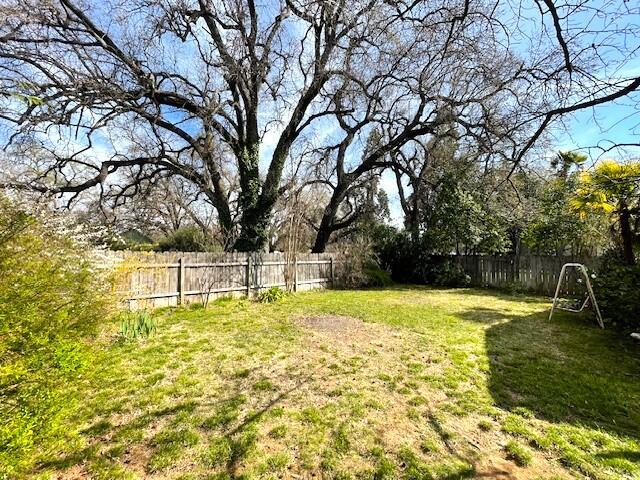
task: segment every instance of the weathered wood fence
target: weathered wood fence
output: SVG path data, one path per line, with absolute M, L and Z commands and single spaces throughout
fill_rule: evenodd
M 173 252 L 158 253 L 110 252 L 100 262 L 115 272 L 115 288 L 117 293 L 132 309 L 171 306 L 199 302 L 225 295 L 252 295 L 273 286 L 284 287 L 289 283 L 296 291 L 330 286 L 334 278 L 334 259 L 328 254 L 298 254 L 295 259 L 288 262 L 284 254 L 280 253 L 193 253 Z
M 505 256 L 464 255 L 454 257 L 471 278 L 472 286 L 507 288 L 514 287 L 524 290 L 545 295 L 553 295 L 558 281 L 562 265 L 571 262 L 582 263 L 590 270 L 598 267 L 599 262 L 598 258 L 561 257 L 525 255 L 519 256 Z M 567 295 L 576 295 L 583 292 L 584 288 L 574 270 L 566 272 L 561 293 Z
M 293 264 L 289 262 L 283 253 L 192 253 L 177 252 L 155 253 L 129 252 L 108 252 L 101 255 L 100 263 L 114 270 L 116 292 L 132 309 L 161 307 L 192 303 L 227 295 L 252 295 L 272 286 L 285 287 L 288 283 L 296 291 L 333 286 L 336 282 L 336 275 L 340 262 L 333 254 L 298 254 Z M 509 256 L 462 255 L 452 257 L 470 275 L 472 286 L 483 287 L 514 288 L 546 295 L 553 295 L 562 265 L 569 262 L 584 263 L 590 270 L 598 267 L 599 260 L 595 258 L 536 256 L 529 255 Z M 566 272 L 562 291 L 563 295 L 576 295 L 585 291 L 574 271 Z

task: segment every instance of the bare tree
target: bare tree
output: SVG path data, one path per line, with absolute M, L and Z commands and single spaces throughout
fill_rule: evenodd
M 332 194 L 319 226 L 314 251 L 323 251 L 332 233 L 343 225 L 338 216 L 352 186 L 365 174 L 390 167 L 394 158 L 392 154 L 414 140 L 427 141 L 441 122 L 436 112 L 445 107 L 454 112 L 463 140 L 474 144 L 484 160 L 497 157 L 517 165 L 556 117 L 631 94 L 640 87 L 640 78 L 624 73 L 624 68 L 636 53 L 638 26 L 633 23 L 634 7 L 612 0 L 604 0 L 595 8 L 584 1 L 518 0 L 430 0 L 377 2 L 373 0 L 281 0 L 258 5 L 252 0 L 106 0 L 5 0 L 0 13 L 6 20 L 0 28 L 0 95 L 4 98 L 0 117 L 8 127 L 7 139 L 13 146 L 35 141 L 48 146 L 51 156 L 25 179 L 6 181 L 45 192 L 73 195 L 95 187 L 115 195 L 137 192 L 138 186 L 165 176 L 178 176 L 193 184 L 215 208 L 221 230 L 236 250 L 263 249 L 274 204 L 290 186 L 283 181 L 286 159 L 312 144 L 318 164 L 324 165 Z M 367 148 L 365 139 L 377 130 L 379 141 Z
M 258 9 L 252 0 L 244 2 L 176 1 L 82 3 L 71 0 L 50 0 L 43 2 L 16 0 L 4 5 L 2 12 L 8 19 L 0 35 L 4 95 L 10 99 L 4 119 L 19 125 L 19 134 L 31 134 L 59 125 L 70 127 L 86 136 L 84 145 L 68 155 L 52 150 L 53 162 L 29 186 L 43 191 L 76 193 L 95 186 L 104 186 L 108 176 L 124 169 L 134 170 L 137 183 L 169 172 L 195 183 L 215 206 L 222 229 L 229 232 L 234 228 L 227 185 L 223 179 L 223 167 L 232 161 L 237 169 L 240 187 L 237 197 L 240 232 L 234 247 L 243 251 L 263 247 L 271 210 L 279 194 L 283 168 L 293 141 L 316 119 L 331 113 L 318 110 L 312 115 L 310 107 L 323 87 L 333 78 L 343 73 L 345 52 L 366 41 L 367 19 L 374 14 L 376 1 L 352 3 L 347 10 L 343 1 L 282 2 Z M 128 130 L 133 135 L 123 148 L 112 143 L 113 153 L 106 159 L 91 159 L 86 156 L 104 128 Z M 269 127 L 279 130 L 264 179 L 259 172 L 260 142 Z M 14 101 L 16 96 L 26 99 L 23 106 Z
M 408 161 L 407 153 L 417 149 L 425 152 L 434 141 L 441 141 L 443 127 L 454 133 L 457 142 L 487 171 L 496 171 L 495 165 L 507 166 L 503 182 L 508 180 L 555 119 L 569 113 L 624 97 L 638 90 L 640 79 L 621 70 L 628 59 L 620 56 L 621 50 L 634 57 L 639 47 L 638 27 L 631 18 L 638 11 L 606 1 L 594 10 L 583 2 L 575 4 L 546 1 L 532 13 L 523 2 L 500 2 L 492 5 L 479 2 L 449 3 L 449 7 L 425 17 L 403 16 L 402 27 L 414 41 L 410 44 L 388 40 L 375 51 L 369 51 L 379 75 L 369 82 L 367 75 L 372 67 L 356 69 L 362 77 L 354 83 L 333 93 L 331 100 L 337 106 L 356 106 L 351 112 L 338 107 L 335 116 L 342 138 L 334 144 L 319 148 L 319 156 L 332 165 L 331 175 L 325 179 L 333 192 L 319 228 L 313 251 L 323 252 L 332 233 L 346 226 L 338 217 L 338 212 L 352 185 L 367 173 L 391 167 L 400 176 L 398 184 L 402 189 L 402 177 L 409 178 L 413 200 L 420 198 L 426 163 Z M 504 47 L 504 42 L 537 42 L 540 47 L 527 50 Z M 587 26 L 576 26 L 577 19 L 596 22 L 601 30 L 593 31 Z M 512 20 L 499 7 L 514 9 Z M 359 162 L 354 162 L 354 150 L 361 153 Z M 550 18 L 554 28 L 545 29 Z M 411 207 L 405 202 L 402 206 L 408 211 Z M 599 55 L 608 52 L 606 61 Z
M 188 225 L 196 225 L 206 234 L 213 236 L 217 226 L 213 220 L 213 208 L 193 185 L 177 177 L 161 178 L 125 200 L 121 195 L 114 201 L 113 206 L 107 213 L 110 222 L 123 227 L 139 229 L 148 234 L 163 235 L 170 234 Z
M 197 280 L 200 298 L 204 309 L 208 309 L 209 302 L 214 289 L 217 283 L 219 282 L 217 272 L 215 267 L 204 267 L 197 277 Z

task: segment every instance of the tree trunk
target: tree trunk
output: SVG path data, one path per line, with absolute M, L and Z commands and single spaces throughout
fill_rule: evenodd
M 271 209 L 263 210 L 258 206 L 248 209 L 243 212 L 240 225 L 241 227 L 240 235 L 235 242 L 234 249 L 243 252 L 252 252 L 264 250 L 268 244 L 269 228 L 269 223 L 271 216 Z
M 628 265 L 635 265 L 635 258 L 633 250 L 633 235 L 630 223 L 630 212 L 625 206 L 620 210 L 619 217 L 624 261 Z
M 328 243 L 331 235 L 335 230 L 334 225 L 335 220 L 340 204 L 343 200 L 348 189 L 347 182 L 341 184 L 339 183 L 333 194 L 329 203 L 325 209 L 316 237 L 314 245 L 312 249 L 312 253 L 321 253 L 325 252 Z
M 264 249 L 268 243 L 268 228 L 273 207 L 278 199 L 280 183 L 285 162 L 292 144 L 298 135 L 297 129 L 304 116 L 307 109 L 329 77 L 323 74 L 316 74 L 312 83 L 302 96 L 293 112 L 290 120 L 281 135 L 275 148 L 264 182 L 260 182 L 259 167 L 259 140 L 257 116 L 257 108 L 248 113 L 247 130 L 248 146 L 241 152 L 240 165 L 241 198 L 240 203 L 243 212 L 240 223 L 241 230 L 240 235 L 233 248 L 240 251 L 256 251 Z M 254 106 L 258 104 L 257 92 L 254 98 Z M 323 69 L 324 65 L 319 65 L 315 68 Z
M 312 249 L 312 253 L 324 253 L 332 232 L 330 228 L 324 227 L 321 223 L 321 226 L 317 233 L 314 245 Z
M 256 129 L 252 129 L 253 140 L 242 149 L 239 160 L 240 186 L 239 206 L 242 212 L 240 220 L 240 233 L 234 244 L 234 249 L 238 251 L 252 252 L 264 249 L 268 241 L 268 226 L 270 218 L 271 208 L 264 208 L 260 205 L 261 185 L 259 170 L 259 145 Z
M 412 244 L 414 245 L 418 245 L 420 240 L 420 232 L 417 210 L 412 210 L 411 214 L 408 217 L 408 224 L 406 228 L 409 231 Z
M 220 228 L 225 249 L 228 247 L 227 239 L 229 238 L 233 228 L 233 221 L 226 192 L 224 187 L 222 178 L 218 168 L 214 161 L 212 150 L 201 154 L 207 168 L 209 176 L 209 181 L 205 178 L 200 178 L 199 187 L 215 208 L 218 216 L 218 221 Z
M 333 222 L 337 213 L 337 206 L 333 206 L 333 198 L 332 200 L 325 210 L 320 224 L 312 250 L 312 253 L 324 253 L 333 231 Z
M 232 230 L 233 226 L 232 218 L 228 203 L 224 194 L 220 188 L 212 189 L 205 187 L 201 187 L 204 193 L 215 208 L 218 215 L 218 221 L 223 239 L 223 243 Z M 205 226 L 196 220 L 196 217 L 192 215 L 191 218 L 198 223 L 204 228 Z

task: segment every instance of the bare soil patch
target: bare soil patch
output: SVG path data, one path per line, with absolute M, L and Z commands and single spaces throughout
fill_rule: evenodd
M 319 315 L 317 316 L 306 316 L 296 319 L 296 323 L 302 326 L 315 330 L 326 332 L 354 332 L 366 329 L 367 325 L 361 320 L 353 317 L 332 315 Z
M 330 342 L 336 347 L 340 344 L 350 345 L 354 351 L 363 350 L 369 348 L 396 351 L 404 344 L 403 332 L 386 325 L 374 323 L 367 323 L 357 318 L 347 316 L 329 315 L 314 315 L 295 318 L 294 323 L 308 330 L 313 334 L 309 337 Z

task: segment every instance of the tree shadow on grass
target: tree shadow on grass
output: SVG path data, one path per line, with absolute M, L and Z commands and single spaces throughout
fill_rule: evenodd
M 308 375 L 298 381 L 291 387 L 283 391 L 279 392 L 260 408 L 247 414 L 238 425 L 224 430 L 222 436 L 217 438 L 222 439 L 227 452 L 221 455 L 219 451 L 209 452 L 215 454 L 215 459 L 218 463 L 210 466 L 219 466 L 223 467 L 229 478 L 237 478 L 241 464 L 244 459 L 251 451 L 254 447 L 257 440 L 254 428 L 260 421 L 265 416 L 293 393 L 312 380 L 312 376 Z
M 134 417 L 127 422 L 116 426 L 112 425 L 110 421 L 103 419 L 97 421 L 79 432 L 83 437 L 90 439 L 90 443 L 82 448 L 69 452 L 62 456 L 56 457 L 40 462 L 38 466 L 38 470 L 53 468 L 57 470 L 64 470 L 79 464 L 99 459 L 102 455 L 100 450 L 107 446 L 123 442 L 131 445 L 143 442 L 143 440 L 135 441 L 128 440 L 134 433 L 143 431 L 155 422 L 173 418 L 178 414 L 193 412 L 197 406 L 196 402 L 188 401 L 171 406 L 151 410 Z
M 636 462 L 640 462 L 640 451 L 626 450 L 615 450 L 596 454 L 597 457 L 609 459 L 615 459 L 620 458 L 625 459 L 629 461 Z
M 120 466 L 131 463 L 126 458 L 146 450 L 150 458 L 135 458 L 133 462 L 147 473 L 156 473 L 167 467 L 154 465 L 154 456 L 163 449 L 171 450 L 168 467 L 180 458 L 186 449 L 197 444 L 199 440 L 191 441 L 180 432 L 199 432 L 195 434 L 210 445 L 196 460 L 202 467 L 225 472 L 228 478 L 237 478 L 243 461 L 252 451 L 257 441 L 256 428 L 259 422 L 287 398 L 314 378 L 311 374 L 301 376 L 290 388 L 274 391 L 263 398 L 256 409 L 240 414 L 245 400 L 237 402 L 248 390 L 241 385 L 241 378 L 237 378 L 237 384 L 231 387 L 225 396 L 211 401 L 197 401 L 187 400 L 165 407 L 152 409 L 134 417 L 124 423 L 113 425 L 106 419 L 98 419 L 90 426 L 80 432 L 90 443 L 87 445 L 39 463 L 35 473 L 51 469 L 63 471 L 82 464 L 97 465 L 103 469 L 99 476 L 106 478 L 130 478 Z M 197 413 L 200 407 L 220 415 L 217 422 L 208 425 Z M 164 425 L 163 429 L 146 439 L 144 434 L 155 425 Z M 228 415 L 230 406 L 236 409 L 236 415 Z M 198 421 L 189 420 L 190 416 Z
M 485 345 L 490 364 L 489 388 L 496 405 L 509 411 L 520 411 L 525 408 L 539 418 L 554 422 L 564 422 L 623 434 L 636 439 L 640 438 L 640 356 L 638 347 L 611 330 L 599 330 L 591 317 L 560 312 L 551 321 L 547 321 L 548 311 L 527 315 L 515 315 L 486 308 L 476 308 L 465 312 L 458 317 L 488 325 L 485 334 Z

